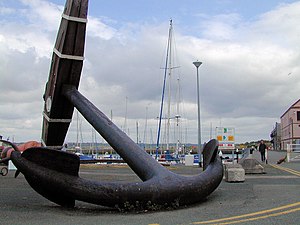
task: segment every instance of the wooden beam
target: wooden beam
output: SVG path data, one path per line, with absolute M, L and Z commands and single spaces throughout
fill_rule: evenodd
M 88 0 L 67 0 L 64 9 L 52 56 L 49 78 L 45 90 L 44 98 L 45 104 L 44 104 L 42 136 L 42 143 L 47 146 L 57 148 L 63 145 L 72 117 L 74 109 L 73 105 L 61 94 L 62 86 L 66 84 L 74 85 L 77 89 L 79 84 L 82 70 L 84 55 L 84 51 L 86 31 L 87 14 L 88 10 Z

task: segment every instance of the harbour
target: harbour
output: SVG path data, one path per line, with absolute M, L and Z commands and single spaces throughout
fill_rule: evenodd
M 243 88 L 233 94 L 233 85 L 225 85 L 226 77 L 244 73 L 238 70 L 224 73 L 222 67 L 209 65 L 218 52 L 214 51 L 213 58 L 205 56 L 210 48 L 196 47 L 205 45 L 203 32 L 192 44 L 188 54 L 181 51 L 185 56 L 184 64 L 194 65 L 196 70 L 197 96 L 194 89 L 194 82 L 189 77 L 189 95 L 188 106 L 180 108 L 184 103 L 181 91 L 182 71 L 176 70 L 182 66 L 177 62 L 176 44 L 173 33 L 173 19 L 169 19 L 169 29 L 163 67 L 163 83 L 157 79 L 149 62 L 144 69 L 150 73 L 148 82 L 145 76 L 133 80 L 130 74 L 144 75 L 141 71 L 137 73 L 125 59 L 132 49 L 117 38 L 112 47 L 122 42 L 124 55 L 108 54 L 113 60 L 123 62 L 122 67 L 109 65 L 106 69 L 104 54 L 99 40 L 88 28 L 87 24 L 94 16 L 88 16 L 89 0 L 66 0 L 60 19 L 60 23 L 52 54 L 48 78 L 44 84 L 36 84 L 34 88 L 40 87 L 43 104 L 41 120 L 41 139 L 37 142 L 30 138 L 32 130 L 36 134 L 40 129 L 33 129 L 33 121 L 22 121 L 24 142 L 15 142 L 15 130 L 5 125 L 4 139 L 0 134 L 1 149 L 0 170 L 0 224 L 146 224 L 150 225 L 179 224 L 300 224 L 300 176 L 299 127 L 296 121 L 300 121 L 299 99 L 280 117 L 281 125 L 277 123 L 270 136 L 272 141 L 265 139 L 267 125 L 259 126 L 266 122 L 267 107 L 248 107 L 253 103 L 242 106 L 242 101 L 236 93 L 244 93 Z M 89 125 L 92 141 L 84 145 L 80 115 Z M 101 47 L 97 50 L 97 57 L 86 54 L 86 41 L 91 42 L 97 40 Z M 143 141 L 140 136 L 141 105 L 147 105 Z M 221 78 L 209 80 L 212 76 L 202 76 L 201 104 L 200 108 L 199 66 L 205 74 L 213 74 Z M 126 100 L 124 124 L 120 127 L 121 117 L 120 100 L 123 96 Z M 129 131 L 129 120 L 135 124 L 136 140 Z M 148 108 L 152 103 L 160 110 L 148 114 Z M 238 144 L 237 139 L 253 140 L 260 136 L 259 142 L 254 141 Z M 185 121 L 192 121 L 193 130 L 182 126 Z M 274 121 L 273 113 L 280 109 L 271 108 L 268 117 Z M 190 43 L 182 38 L 179 46 L 187 47 Z M 226 50 L 225 58 L 219 58 L 223 65 L 231 52 Z M 34 114 L 33 106 L 20 112 Z M 212 132 L 215 121 L 219 121 L 214 137 Z M 129 98 L 138 104 L 128 107 Z M 15 92 L 9 102 L 19 99 Z M 253 68 L 262 68 L 260 64 L 252 63 Z M 113 117 L 113 108 L 118 109 L 117 116 Z M 76 142 L 69 145 L 69 139 L 74 142 L 76 129 Z M 189 144 L 188 138 L 192 140 L 198 145 Z M 192 97 L 197 97 L 197 105 L 192 101 Z M 242 130 L 239 124 L 251 128 Z M 155 143 L 152 131 L 157 132 Z M 15 114 L 10 121 L 17 122 Z M 192 70 L 188 68 L 186 74 L 192 74 Z M 8 76 L 17 77 L 12 71 Z M 212 68 L 220 68 L 215 71 L 208 72 Z M 5 36 L 0 40 L 11 40 Z M 33 66 L 26 62 L 33 72 Z M 245 68 L 240 61 L 239 68 Z M 47 6 L 47 2 L 37 1 Z M 295 74 L 295 69 L 287 75 Z M 137 89 L 134 83 L 143 88 Z M 239 123 L 231 118 L 240 119 Z M 155 88 L 159 84 L 162 90 Z M 189 112 L 184 114 L 185 107 Z M 101 144 L 97 143 L 100 136 Z M 247 64 L 252 60 L 247 58 Z

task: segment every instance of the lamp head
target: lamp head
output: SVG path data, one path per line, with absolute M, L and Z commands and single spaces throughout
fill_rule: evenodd
M 193 62 L 193 63 L 197 68 L 203 63 L 201 62 L 197 60 L 198 61 Z

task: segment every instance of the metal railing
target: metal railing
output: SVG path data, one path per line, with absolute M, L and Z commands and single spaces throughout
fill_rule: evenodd
M 291 160 L 291 153 L 295 152 L 296 153 L 300 153 L 300 144 L 287 144 L 287 162 L 290 162 Z

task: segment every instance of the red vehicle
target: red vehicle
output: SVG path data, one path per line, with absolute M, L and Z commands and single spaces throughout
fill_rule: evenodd
M 0 149 L 2 150 L 0 156 L 0 175 L 5 176 L 7 175 L 8 171 L 8 162 L 10 158 L 11 152 L 14 151 L 15 151 L 15 149 L 11 147 L 7 147 Z M 27 142 L 17 146 L 15 146 L 16 150 L 22 152 L 29 148 L 34 147 L 39 147 L 42 145 L 38 142 L 34 141 L 29 141 Z M 0 141 L 1 141 L 5 143 L 5 141 L 1 140 Z

